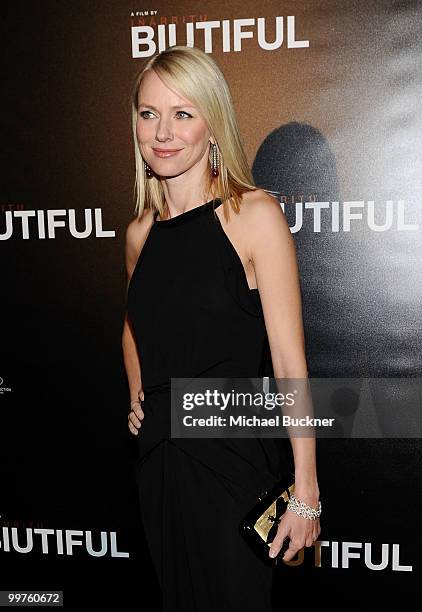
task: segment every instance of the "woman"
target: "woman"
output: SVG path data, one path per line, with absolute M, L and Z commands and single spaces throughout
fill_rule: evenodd
M 133 98 L 133 122 L 136 163 L 136 218 L 129 224 L 126 235 L 126 260 L 128 276 L 128 296 L 122 343 L 131 399 L 128 427 L 138 438 L 137 482 L 145 534 L 162 589 L 163 610 L 264 612 L 271 610 L 272 569 L 255 556 L 238 532 L 239 520 L 257 503 L 257 495 L 289 471 L 288 456 L 280 439 L 171 439 L 170 434 L 170 377 L 246 377 L 307 378 L 297 263 L 292 237 L 279 202 L 254 185 L 241 142 L 229 89 L 219 68 L 209 55 L 195 48 L 174 46 L 151 58 L 136 79 Z M 315 460 L 315 444 L 312 438 L 291 438 L 297 498 L 316 509 L 319 498 Z M 319 522 L 309 520 L 289 510 L 283 517 L 270 550 L 275 557 L 287 535 L 291 542 L 283 559 L 290 560 L 303 546 L 311 546 L 320 533 Z

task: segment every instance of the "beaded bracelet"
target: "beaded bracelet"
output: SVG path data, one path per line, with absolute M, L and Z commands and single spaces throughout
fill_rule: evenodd
M 288 503 L 287 509 L 290 510 L 303 517 L 311 520 L 315 520 L 320 517 L 321 513 L 321 502 L 319 501 L 318 505 L 318 509 L 315 509 L 301 501 L 296 498 L 294 494 L 292 494 Z

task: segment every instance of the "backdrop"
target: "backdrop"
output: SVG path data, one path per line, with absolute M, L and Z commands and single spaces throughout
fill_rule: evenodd
M 259 5 L 249 0 L 136 3 L 125 0 L 3 2 L 2 51 L 0 233 L 2 308 L 0 370 L 1 483 L 0 488 L 0 589 L 62 589 L 66 606 L 78 610 L 82 601 L 116 602 L 128 610 L 158 610 L 157 584 L 145 545 L 132 469 L 137 443 L 127 430 L 128 392 L 120 345 L 125 303 L 124 232 L 133 215 L 134 162 L 129 105 L 132 81 L 146 59 L 170 45 L 187 43 L 208 51 L 220 65 L 231 89 L 247 154 L 257 185 L 273 192 L 283 206 L 296 243 L 300 268 L 309 373 L 311 377 L 415 378 L 421 377 L 422 65 L 422 4 L 408 0 L 269 0 Z M 363 609 L 391 609 L 400 592 L 415 593 L 419 561 L 421 443 L 411 435 L 392 435 L 366 439 L 319 440 L 318 449 L 319 477 L 324 510 L 320 541 L 291 564 L 277 569 L 275 596 L 280 605 L 293 601 L 334 609 L 356 603 Z M 387 384 L 375 393 L 372 419 L 381 418 L 392 391 Z

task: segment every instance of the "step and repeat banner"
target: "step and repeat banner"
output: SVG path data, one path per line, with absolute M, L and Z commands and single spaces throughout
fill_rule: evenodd
M 2 51 L 0 232 L 2 329 L 0 343 L 0 590 L 61 590 L 69 610 L 94 602 L 115 603 L 128 610 L 159 610 L 158 584 L 150 562 L 141 523 L 133 473 L 136 443 L 126 427 L 129 397 L 120 342 L 127 294 L 124 255 L 125 228 L 133 217 L 134 154 L 131 131 L 130 92 L 136 74 L 149 57 L 174 44 L 197 46 L 216 58 L 230 86 L 255 184 L 275 195 L 287 216 L 299 259 L 309 377 L 361 378 L 370 401 L 349 403 L 345 409 L 364 434 L 318 440 L 318 461 L 323 517 L 319 542 L 276 570 L 275 597 L 276 605 L 312 604 L 332 610 L 360 604 L 361 609 L 392 609 L 401 593 L 415 594 L 420 557 L 421 448 L 418 415 L 407 418 L 407 404 L 413 404 L 422 370 L 422 45 L 421 38 L 422 4 L 410 1 L 318 0 L 206 2 L 131 2 L 127 0 L 5 1 L 2 13 Z

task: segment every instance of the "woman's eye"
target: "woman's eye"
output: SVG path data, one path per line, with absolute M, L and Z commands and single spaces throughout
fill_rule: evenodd
M 147 114 L 152 112 L 151 111 L 142 111 L 139 113 L 141 117 L 145 119 L 146 118 L 148 118 L 143 115 Z
M 180 111 L 176 114 L 182 114 L 186 115 L 186 116 L 191 118 L 192 116 L 188 113 L 184 111 Z

